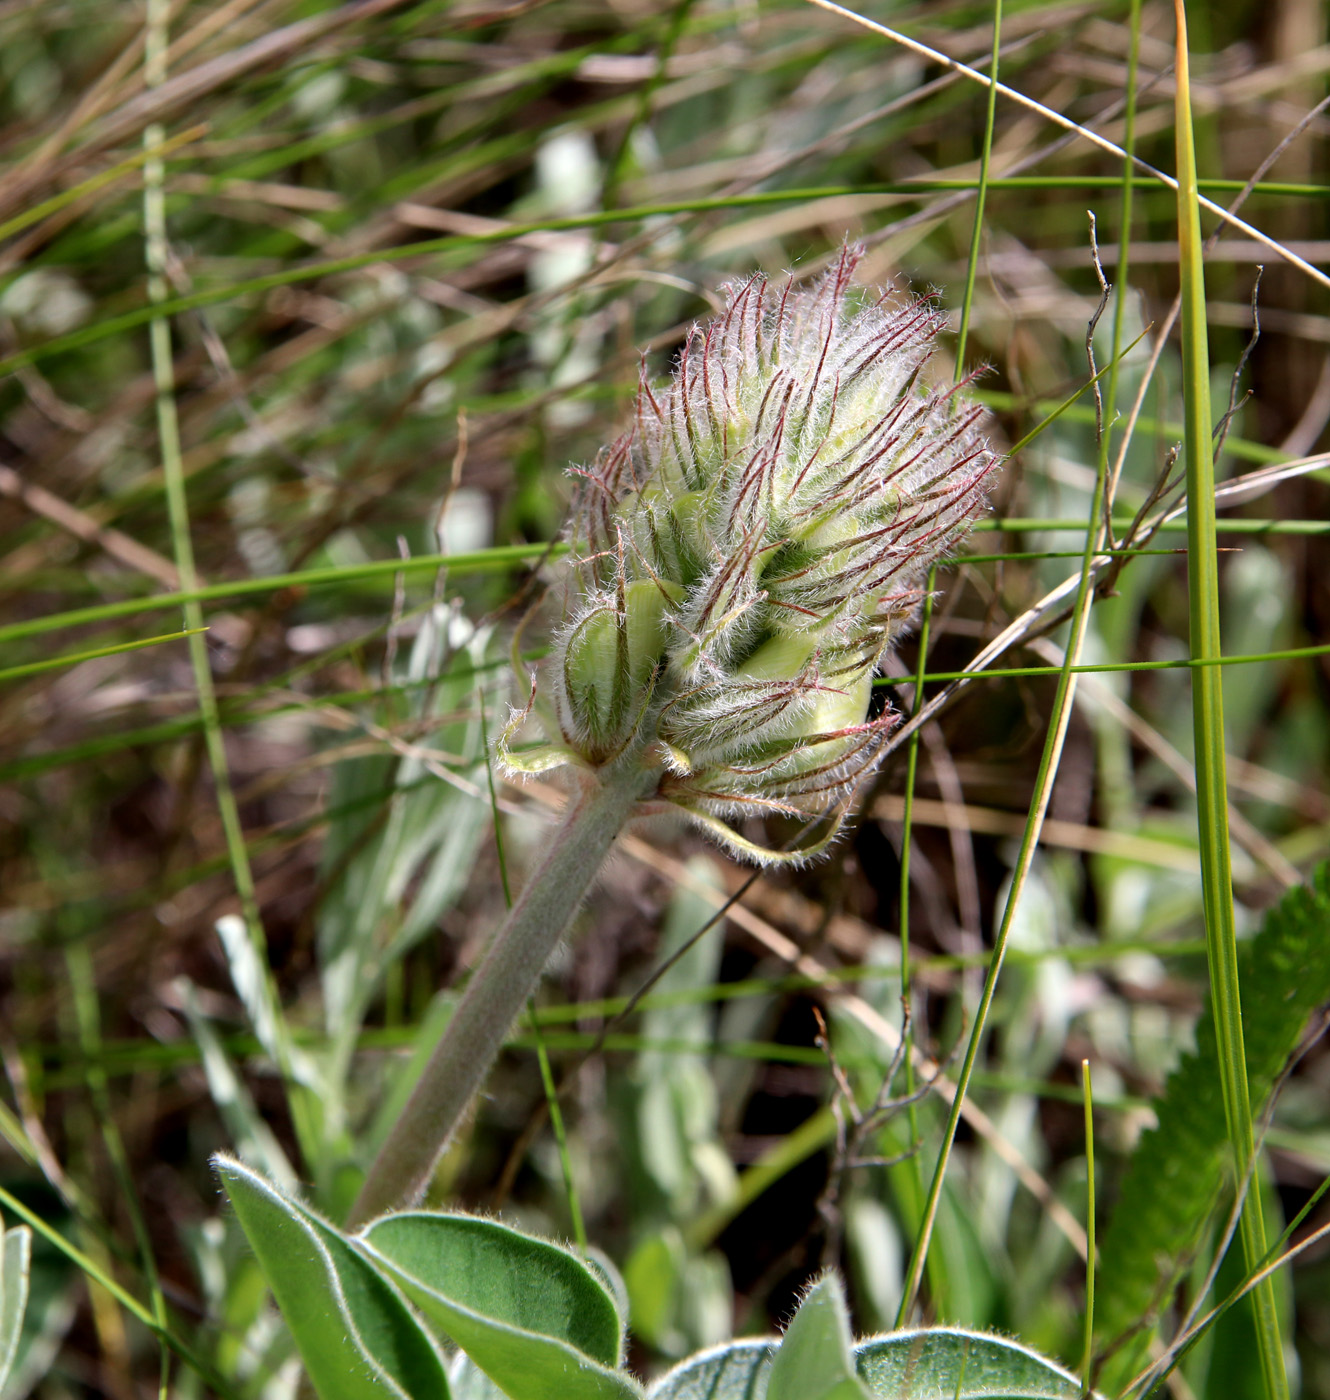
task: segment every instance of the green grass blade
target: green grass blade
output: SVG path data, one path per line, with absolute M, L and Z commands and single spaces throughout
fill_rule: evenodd
M 1069 642 L 1060 674 L 1049 726 L 1034 787 L 1034 794 L 997 934 L 983 990 L 971 1030 L 927 1200 L 922 1227 L 911 1256 L 896 1325 L 904 1326 L 914 1305 L 921 1284 L 949 1160 L 997 986 L 1009 938 L 1025 882 L 1033 862 L 1071 718 L 1077 681 L 1074 669 L 1082 652 L 1093 597 L 1091 564 L 1099 532 L 1087 530 L 1086 548 Z M 1091 511 L 1091 521 L 1101 519 L 1106 475 L 1098 473 Z
M 1047 733 L 1034 786 L 1034 793 L 1003 912 L 994 940 L 993 952 L 963 1059 L 923 1213 L 923 1217 L 908 1266 L 897 1317 L 897 1328 L 904 1327 L 916 1302 L 928 1256 L 950 1158 L 998 982 L 1009 937 L 1042 830 L 1069 727 L 1078 680 L 1073 668 L 1079 663 L 1085 641 L 1093 599 L 1093 558 L 1103 540 L 1106 463 L 1101 455 L 1087 527 L 1079 584 L 1073 611 L 1072 629 L 1058 683 Z M 990 92 L 997 92 L 996 72 L 990 82 Z
M 1061 129 L 1075 133 L 1101 150 L 1116 157 L 1127 153 L 1092 128 L 1080 124 L 1054 108 L 1039 102 L 1020 91 L 1004 84 L 895 29 L 890 28 L 829 0 L 808 0 L 811 4 L 847 19 L 894 42 L 923 58 L 985 86 L 995 86 L 1007 97 Z M 1323 286 L 1330 286 L 1330 276 L 1282 245 L 1275 239 L 1201 195 L 1193 177 L 1191 184 L 1192 202 L 1221 217 L 1229 226 L 1246 234 Z M 1146 175 L 1181 194 L 1181 181 L 1132 154 L 1133 164 Z
M 899 917 L 901 1001 L 903 1007 L 913 1007 L 910 936 L 911 855 L 913 835 L 913 814 L 921 731 L 916 731 L 911 737 L 907 752 L 900 858 Z M 917 715 L 923 704 L 936 575 L 936 567 L 930 569 L 926 583 L 924 607 L 920 626 L 918 670 L 915 679 L 911 715 Z M 911 1153 L 902 1173 L 910 1199 L 905 1209 L 922 1216 L 924 1187 L 918 1153 Z M 915 1075 L 913 1056 L 907 1051 L 903 1065 L 906 1096 L 910 1098 L 907 1109 L 907 1125 L 910 1143 L 920 1141 L 917 1105 L 914 1101 Z M 938 1263 L 931 1266 L 936 1271 L 929 1284 L 936 1290 L 942 1285 L 943 1266 Z M 912 1026 L 907 1023 L 902 1026 L 903 1036 L 913 1040 Z
M 958 380 L 964 376 L 964 365 L 978 264 L 983 235 L 983 225 L 991 162 L 998 85 L 997 81 L 1001 43 L 1002 0 L 994 0 L 991 64 L 992 81 L 989 86 L 973 227 L 956 354 L 956 376 Z
M 0 1185 L 0 1206 L 21 1220 L 105 1291 L 143 1326 L 156 1335 L 184 1362 L 221 1396 L 231 1397 L 239 1394 L 186 1339 L 173 1329 L 164 1329 L 153 1312 L 126 1290 L 89 1255 L 81 1250 L 16 1197 Z
M 561 555 L 567 547 L 556 543 L 497 546 L 457 556 L 427 555 L 337 567 L 324 567 L 219 583 L 176 592 L 83 607 L 0 626 L 0 643 L 47 635 L 53 631 L 177 607 L 184 604 L 269 595 L 285 589 L 326 588 L 366 581 L 389 583 L 396 574 L 433 573 L 445 566 L 454 577 L 500 571 L 515 565 Z M 1330 520 L 1313 520 L 1240 518 L 1217 521 L 1218 532 L 1235 534 L 1315 536 L 1330 534 Z M 1086 521 L 1061 517 L 1001 517 L 977 521 L 971 533 L 1085 531 Z M 1183 521 L 1165 521 L 1158 529 L 1164 533 L 1183 533 L 1187 527 Z M 1126 515 L 1113 520 L 1114 529 L 1127 529 L 1133 521 Z
M 54 630 L 202 602 L 267 595 L 288 588 L 317 588 L 373 579 L 390 585 L 397 574 L 427 573 L 432 575 L 445 566 L 454 574 L 481 573 L 539 560 L 548 552 L 554 557 L 564 552 L 565 545 L 524 544 L 495 547 L 459 556 L 423 555 L 407 559 L 376 560 L 370 563 L 337 567 L 324 567 L 184 589 L 176 592 L 87 607 L 0 627 L 0 643 L 47 634 Z
M 1205 288 L 1190 97 L 1186 18 L 1183 0 L 1175 0 L 1177 30 L 1175 131 L 1178 178 L 1178 231 L 1181 286 L 1188 541 L 1188 577 L 1191 657 L 1207 661 L 1221 655 L 1218 564 Z M 1216 1029 L 1218 1069 L 1235 1169 L 1240 1180 L 1255 1152 L 1242 1026 L 1231 871 L 1221 670 L 1214 666 L 1200 666 L 1191 674 L 1199 832 L 1208 963 Z M 1289 1393 L 1273 1287 L 1268 1281 L 1253 1291 L 1257 1335 L 1268 1400 L 1285 1400 Z M 1257 1193 L 1250 1192 L 1243 1210 L 1241 1232 L 1248 1267 L 1255 1269 L 1266 1251 L 1265 1229 Z
M 200 627 L 124 643 L 105 646 L 35 662 L 0 669 L 0 682 L 13 680 L 113 655 L 136 651 L 165 643 L 192 637 L 206 631 L 206 627 Z
M 1083 1058 L 1081 1063 L 1083 1084 L 1087 1182 L 1087 1201 L 1086 1224 L 1087 1231 L 1086 1296 L 1082 1371 L 1084 1391 L 1088 1394 L 1092 1387 L 1092 1374 L 1094 1311 L 1097 1255 L 1096 1240 L 1096 1189 L 1094 1151 L 1093 1103 L 1090 1061 Z
M 198 140 L 206 133 L 206 126 L 199 125 L 179 133 L 157 145 L 147 146 L 141 151 L 47 199 L 38 203 L 0 224 L 0 241 L 80 201 L 117 182 L 151 160 L 162 160 L 178 151 L 181 147 Z
M 166 133 L 155 123 L 144 130 L 144 148 L 150 152 L 144 164 L 144 221 L 150 309 L 149 336 L 161 460 L 175 564 L 185 593 L 197 588 L 175 388 L 175 376 L 170 324 L 162 307 L 169 297 L 167 276 L 168 250 L 163 162 L 160 153 Z M 236 799 L 229 782 L 227 759 L 199 601 L 193 600 L 182 605 L 192 670 L 203 721 L 204 742 L 212 774 L 232 875 L 256 956 L 268 979 L 268 999 L 275 1008 L 279 1002 L 271 983 L 253 876 Z M 145 81 L 149 90 L 166 82 L 168 8 L 165 0 L 149 0 L 145 45 Z M 310 1097 L 287 1076 L 293 1120 L 308 1162 L 317 1160 L 317 1143 Z M 279 1012 L 275 1016 L 279 1049 L 287 1046 L 285 1024 Z

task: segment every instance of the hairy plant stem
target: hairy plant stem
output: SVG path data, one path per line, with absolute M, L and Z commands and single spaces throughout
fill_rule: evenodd
M 614 841 L 639 800 L 651 794 L 659 780 L 659 771 L 645 766 L 638 748 L 618 762 L 599 770 L 570 805 L 542 861 L 529 880 L 475 973 L 417 1084 L 376 1157 L 346 1223 L 352 1228 L 387 1210 L 411 1204 L 421 1195 L 441 1154 L 492 1065 L 514 1021 L 536 987 L 549 956 L 567 928 Z

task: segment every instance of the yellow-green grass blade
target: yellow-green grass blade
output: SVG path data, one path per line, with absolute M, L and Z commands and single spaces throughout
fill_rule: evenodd
M 174 608 L 191 602 L 211 602 L 272 594 L 285 589 L 313 589 L 376 581 L 389 586 L 398 574 L 433 574 L 445 566 L 453 577 L 496 572 L 566 553 L 566 546 L 557 543 L 498 546 L 461 555 L 424 555 L 345 566 L 315 568 L 237 580 L 74 609 L 0 626 L 0 643 L 46 635 L 57 630 Z M 1216 521 L 1218 533 L 1314 536 L 1330 534 L 1330 520 L 1243 518 Z M 971 533 L 1085 531 L 1086 521 L 1062 517 L 1000 517 L 976 522 Z M 1166 520 L 1157 527 L 1159 533 L 1185 533 L 1185 522 Z M 1114 517 L 1114 530 L 1130 528 L 1132 516 Z
M 26 209 L 20 214 L 0 223 L 0 240 L 6 239 L 71 205 L 85 199 L 135 171 L 138 167 L 153 159 L 161 160 L 176 153 L 184 146 L 200 139 L 207 131 L 207 126 L 200 124 L 178 133 L 156 145 L 150 146 L 61 192 Z
M 148 270 L 148 325 L 159 447 L 175 564 L 184 592 L 198 587 L 175 391 L 175 372 L 170 323 L 163 306 L 170 299 L 167 272 L 169 256 L 164 185 L 165 171 L 160 149 L 165 143 L 165 132 L 155 123 L 145 128 L 144 201 L 145 258 Z M 267 977 L 266 996 L 273 1009 L 273 1021 L 295 1129 L 308 1163 L 319 1160 L 312 1097 L 287 1073 L 287 1032 L 271 980 L 253 876 L 236 798 L 230 784 L 227 758 L 199 601 L 183 603 L 191 666 L 203 722 L 204 743 L 212 774 L 233 880 L 259 966 Z M 149 0 L 146 18 L 144 76 L 149 91 L 166 83 L 169 11 L 166 0 Z
M 164 1327 L 153 1312 L 125 1289 L 89 1255 L 81 1250 L 9 1191 L 0 1186 L 0 1206 L 23 1222 L 94 1282 L 101 1286 L 122 1308 L 162 1341 L 220 1395 L 229 1397 L 239 1394 L 177 1330 Z
M 1008 98 L 1063 130 L 1073 132 L 1099 149 L 1116 157 L 1127 153 L 1091 127 L 1081 125 L 1063 113 L 1034 99 L 899 31 L 888 27 L 829 0 L 808 0 L 813 4 L 886 38 L 927 60 L 985 86 L 996 86 Z M 1265 233 L 1201 195 L 1193 181 L 1193 201 L 1296 267 L 1314 281 L 1324 286 L 1330 286 L 1330 276 Z M 1180 193 L 1180 181 L 1132 154 L 1133 164 L 1145 175 Z
M 1191 657 L 1198 662 L 1212 661 L 1221 655 L 1218 563 L 1204 271 L 1190 96 L 1186 17 L 1183 0 L 1175 0 L 1177 34 L 1175 123 L 1185 432 L 1184 453 L 1187 480 L 1188 576 Z M 1192 673 L 1193 720 L 1204 916 L 1220 1075 L 1237 1178 L 1242 1180 L 1255 1151 L 1241 1018 L 1229 837 L 1221 669 L 1201 664 Z M 1255 1322 L 1267 1400 L 1285 1400 L 1289 1394 L 1273 1287 L 1268 1279 L 1253 1290 Z M 1257 1268 L 1267 1249 L 1258 1193 L 1250 1192 L 1243 1207 L 1241 1233 L 1248 1268 Z
M 0 682 L 10 681 L 101 658 L 140 650 L 166 643 L 191 637 L 207 630 L 205 626 L 146 638 L 124 643 L 109 645 L 47 659 L 0 669 Z
M 676 214 L 722 212 L 741 207 L 780 204 L 796 205 L 846 195 L 919 194 L 976 188 L 974 181 L 919 181 L 791 189 L 711 198 L 662 201 L 620 210 L 595 211 L 578 215 L 505 224 L 497 229 L 438 237 L 333 259 L 321 259 L 277 272 L 172 297 L 116 315 L 0 358 L 0 376 L 60 353 L 94 343 L 150 322 L 158 315 L 174 315 L 269 292 L 277 288 L 344 274 L 389 262 L 421 259 L 457 250 L 511 242 L 538 233 L 580 231 L 619 223 L 644 222 Z M 1259 186 L 1260 191 L 1295 197 L 1326 196 L 1323 187 Z M 995 179 L 988 181 L 988 189 L 1027 188 L 1029 182 Z M 1256 235 L 1249 225 L 1235 220 L 1243 230 Z M 1080 177 L 1065 183 L 1085 185 Z
M 1101 453 L 1086 531 L 1079 586 L 1073 611 L 1072 630 L 1061 670 L 1035 784 L 1034 794 L 993 948 L 993 952 L 965 1052 L 904 1283 L 896 1320 L 897 1329 L 906 1325 L 913 1310 L 928 1262 L 931 1239 L 940 1207 L 947 1170 L 999 978 L 1010 933 L 1039 840 L 1068 731 L 1078 679 L 1073 669 L 1080 662 L 1093 602 L 1093 558 L 1102 541 L 1105 517 L 1106 454 Z M 994 71 L 989 82 L 989 139 L 998 84 L 995 34 Z M 995 12 L 995 30 L 1000 21 L 1000 6 Z

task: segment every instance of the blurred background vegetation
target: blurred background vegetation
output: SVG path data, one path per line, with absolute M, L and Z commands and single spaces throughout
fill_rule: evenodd
M 1172 191 L 1139 173 L 1125 230 L 1123 162 L 1003 97 L 989 129 L 986 88 L 845 19 L 792 0 L 151 1 L 9 0 L 0 6 L 0 1033 L 0 1181 L 139 1298 L 158 1297 L 230 1395 L 291 1394 L 290 1355 L 207 1166 L 210 1152 L 232 1147 L 336 1213 L 469 967 L 542 840 L 553 792 L 490 782 L 485 748 L 515 700 L 508 651 L 540 651 L 539 626 L 518 633 L 562 524 L 568 476 L 625 423 L 644 346 L 654 376 L 731 276 L 813 272 L 848 233 L 868 244 L 864 279 L 935 292 L 960 326 L 996 446 L 1017 442 L 1087 379 L 1086 332 L 1099 300 L 1087 210 L 1111 281 L 1126 237 L 1128 278 L 1095 332 L 1099 364 L 1163 320 L 1178 286 Z M 747 878 L 691 833 L 663 824 L 625 840 L 542 992 L 539 1036 L 524 1028 L 437 1182 L 439 1196 L 566 1237 L 578 1227 L 624 1271 L 643 1370 L 733 1333 L 777 1326 L 824 1261 L 844 1264 L 860 1331 L 890 1327 L 945 1106 L 933 1096 L 865 1136 L 858 1153 L 900 1163 L 856 1167 L 836 1145 L 837 1080 L 819 1039 L 822 1015 L 844 1076 L 871 1102 L 901 1021 L 902 893 L 913 962 L 915 1040 L 944 1061 L 965 1032 L 1032 790 L 1055 676 L 985 677 L 922 730 L 908 829 L 906 749 L 885 764 L 850 835 L 817 867 L 759 878 L 621 1022 L 607 1019 Z M 1205 988 L 1185 669 L 1113 670 L 1085 678 L 940 1218 L 926 1293 L 929 1316 L 1007 1331 L 1077 1364 L 1086 1176 L 1079 1062 L 1092 1063 L 1101 1219 L 1107 1221 L 1150 1103 L 1192 1038 Z M 1311 461 L 1330 420 L 1326 289 L 1229 229 L 1207 263 L 1216 405 L 1223 406 L 1251 331 L 1258 262 L 1260 336 L 1245 367 L 1219 473 L 1249 480 L 1221 500 L 1225 651 L 1268 658 L 1225 671 L 1238 910 L 1245 929 L 1330 848 L 1328 662 L 1268 654 L 1322 643 L 1330 629 L 1326 468 Z M 926 668 L 947 674 L 1078 567 L 1099 449 L 1087 395 L 1009 463 L 970 553 L 938 578 Z M 1172 11 L 1161 0 L 1008 0 L 1001 21 L 1001 79 L 1122 145 L 1129 66 L 1139 66 L 1133 140 L 1149 164 L 1172 169 Z M 1325 96 L 1330 49 L 1318 0 L 1191 6 L 1199 165 L 1208 196 L 1226 204 Z M 162 1370 L 156 1344 L 101 1285 L 39 1241 L 28 1332 L 8 1396 L 145 1396 Z M 1162 532 L 1094 605 L 1088 661 L 1131 666 L 1186 656 L 1185 537 Z M 1124 522 L 1147 500 L 1180 433 L 1179 352 L 1146 336 L 1123 360 L 1105 410 L 1113 460 L 1136 402 L 1113 507 Z M 1330 1172 L 1330 1056 L 1313 1046 L 1278 1098 L 1261 1185 L 1279 1229 Z M 1242 215 L 1313 263 L 1327 261 L 1325 116 L 1314 115 L 1261 178 Z M 871 1 L 861 12 L 984 71 L 995 34 L 991 0 Z M 1305 1396 L 1330 1396 L 1330 1254 L 1320 1248 L 1280 1276 Z M 1241 1321 L 1189 1357 L 1176 1394 L 1258 1394 Z M 1220 1193 L 1181 1261 L 1183 1306 L 1201 1284 L 1226 1202 Z M 882 698 L 908 713 L 920 655 L 903 645 Z M 559 1080 L 566 1151 L 547 1124 L 539 1043 Z M 1062 659 L 1053 630 L 997 664 L 1044 668 Z M 971 294 L 966 293 L 985 134 L 992 146 Z M 198 1395 L 204 1381 L 180 1366 L 171 1386 Z M 267 965 L 244 932 L 256 912 Z

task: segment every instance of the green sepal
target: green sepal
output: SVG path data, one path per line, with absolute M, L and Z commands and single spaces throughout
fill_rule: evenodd
M 620 588 L 617 598 L 591 610 L 571 629 L 564 647 L 562 668 L 564 689 L 577 739 L 587 742 L 593 762 L 618 749 L 631 733 L 647 701 L 669 634 L 667 612 L 671 599 L 664 586 L 653 580 L 636 580 Z

